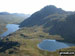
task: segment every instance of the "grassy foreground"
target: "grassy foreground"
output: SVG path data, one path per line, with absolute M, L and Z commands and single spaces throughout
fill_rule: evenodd
M 18 31 L 12 34 L 11 34 L 2 40 L 0 42 L 0 56 L 59 56 L 59 54 L 60 56 L 59 51 L 75 51 L 75 47 L 66 48 L 59 50 L 54 51 L 56 52 L 52 52 L 41 50 L 37 47 L 37 44 L 41 42 L 42 40 L 47 39 L 51 39 L 62 40 L 62 38 L 60 36 L 56 35 L 55 36 L 49 35 L 49 34 L 42 31 L 44 29 L 40 28 L 36 28 L 35 27 L 31 28 L 25 28 L 21 29 Z

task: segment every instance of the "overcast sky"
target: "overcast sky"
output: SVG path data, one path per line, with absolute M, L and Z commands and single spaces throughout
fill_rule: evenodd
M 45 6 L 48 5 L 54 5 L 58 7 L 59 8 L 61 8 L 67 11 L 75 11 L 75 0 L 0 0 L 0 12 L 5 11 L 12 13 L 20 13 L 31 14 L 39 10 Z

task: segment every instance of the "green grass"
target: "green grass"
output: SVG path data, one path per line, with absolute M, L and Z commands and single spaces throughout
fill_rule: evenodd
M 5 44 L 3 44 L 5 47 L 4 48 L 5 50 L 3 52 L 0 52 L 0 56 L 51 56 L 52 55 L 52 56 L 59 56 L 59 52 L 60 50 L 58 50 L 54 52 L 44 51 L 44 50 L 41 50 L 37 47 L 37 44 L 38 44 L 43 41 L 42 40 L 44 40 L 44 39 L 58 39 L 61 40 L 62 38 L 60 36 L 59 37 L 57 35 L 53 36 L 48 34 L 48 33 L 45 33 L 45 32 L 44 33 L 42 27 L 37 28 L 37 27 L 33 27 L 33 28 L 24 28 L 19 30 L 20 30 L 12 34 L 11 35 L 6 37 L 6 38 L 3 39 L 2 42 L 7 44 L 6 45 Z M 8 48 L 7 47 L 11 46 L 12 43 L 9 42 L 13 42 L 13 43 L 16 43 L 17 42 L 19 45 L 15 45 L 13 44 L 12 47 Z M 70 48 L 61 49 L 61 51 L 64 51 L 64 50 L 70 50 Z M 3 48 L 3 46 L 0 46 L 0 51 Z M 75 50 L 75 47 L 72 47 L 71 51 L 72 49 Z M 7 43 L 10 43 L 10 45 L 8 46 L 8 44 Z M 39 36 L 41 34 L 41 36 Z M 35 31 L 36 30 L 36 31 Z M 6 49 L 5 48 L 6 48 Z

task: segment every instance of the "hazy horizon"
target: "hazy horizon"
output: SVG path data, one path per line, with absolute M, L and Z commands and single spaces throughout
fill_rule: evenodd
M 74 4 L 75 0 L 0 0 L 0 12 L 5 12 L 14 13 L 18 13 L 31 14 L 35 12 L 48 5 L 53 5 L 57 7 L 57 8 L 61 8 L 66 11 L 75 11 L 75 6 L 74 8 L 75 2 Z

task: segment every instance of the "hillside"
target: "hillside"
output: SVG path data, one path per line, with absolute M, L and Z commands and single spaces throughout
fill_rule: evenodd
M 37 43 L 38 44 L 44 40 L 47 39 L 54 39 L 56 40 L 70 42 L 75 43 L 75 37 L 74 39 L 75 35 L 75 29 L 74 31 L 75 27 L 75 16 L 74 12 L 67 12 L 59 8 L 56 8 L 56 7 L 52 5 L 50 6 L 45 7 L 39 11 L 34 13 L 35 14 L 30 15 L 32 16 L 22 22 L 20 25 L 21 29 L 20 29 L 14 33 L 12 34 L 10 34 L 0 41 L 0 56 L 60 56 L 59 52 L 62 51 L 74 51 L 75 53 L 75 46 L 73 46 L 71 47 L 58 50 L 57 50 L 53 52 L 42 50 L 41 50 L 37 47 Z
M 74 12 L 66 11 L 63 10 L 63 9 L 55 7 L 56 6 L 50 5 L 48 6 L 47 6 L 38 11 L 31 15 L 31 17 L 30 17 L 22 22 L 21 21 L 20 27 L 31 27 L 37 25 L 38 26 L 47 24 L 49 21 L 49 23 L 54 20 L 55 21 L 64 21 L 67 16 L 67 15 L 74 14 Z
M 54 20 L 59 19 L 63 17 L 64 18 L 68 13 L 65 11 L 59 8 L 54 7 L 56 6 L 51 5 L 49 6 L 47 6 L 43 8 L 39 11 L 38 11 L 31 15 L 31 17 L 30 17 L 26 20 L 25 20 L 22 22 L 20 27 L 22 27 L 27 26 L 25 27 L 29 26 L 30 28 L 30 26 L 39 25 L 44 25 L 45 24 L 52 19 L 54 19 L 52 20 L 56 19 Z
M 75 51 L 75 47 L 66 48 L 54 51 L 55 52 L 52 52 L 41 50 L 37 47 L 37 43 L 38 45 L 42 40 L 47 39 L 56 39 L 57 41 L 57 39 L 61 40 L 63 38 L 60 38 L 60 36 L 53 35 L 49 35 L 49 33 L 46 33 L 42 31 L 42 28 L 32 27 L 34 28 L 30 27 L 32 28 L 23 28 L 12 34 L 11 34 L 3 39 L 3 40 L 0 41 L 0 56 L 49 56 L 53 55 L 54 56 L 59 56 L 59 54 L 60 56 L 59 51 Z
M 48 30 L 51 35 L 57 35 L 55 34 L 62 36 L 66 42 L 74 42 L 75 44 L 75 14 L 71 15 L 70 15 L 66 17 L 64 22 L 58 22 L 57 24 L 53 24 L 55 25 L 50 29 Z
M 75 19 L 75 13 L 74 15 L 75 12 L 73 12 L 65 11 L 59 8 L 54 7 L 56 6 L 50 5 L 51 6 L 47 6 L 43 8 L 39 11 L 38 11 L 31 15 L 32 16 L 22 22 L 20 25 L 20 27 L 28 27 L 39 26 L 37 27 L 41 26 L 45 29 L 42 31 L 49 33 L 51 35 L 58 35 L 62 37 L 63 39 L 64 37 L 64 41 L 69 42 L 75 42 L 75 37 L 74 39 L 75 35 L 75 31 L 74 30 L 75 26 L 73 25 L 75 25 L 74 20 L 75 22 L 74 17 Z

